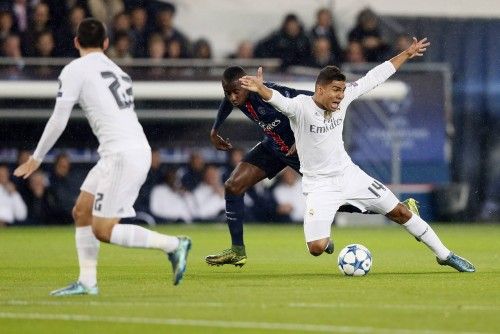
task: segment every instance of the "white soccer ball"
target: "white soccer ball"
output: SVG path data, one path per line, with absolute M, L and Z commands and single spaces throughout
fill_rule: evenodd
M 349 276 L 363 276 L 367 274 L 370 270 L 372 265 L 372 257 L 370 251 L 364 246 L 360 244 L 350 244 L 343 248 L 340 252 L 338 256 L 338 266 L 341 272 Z

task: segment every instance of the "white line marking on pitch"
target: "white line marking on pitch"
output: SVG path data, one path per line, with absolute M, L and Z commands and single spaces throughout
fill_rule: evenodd
M 211 308 L 238 307 L 238 306 L 247 308 L 251 307 L 262 308 L 280 307 L 303 308 L 352 308 L 379 309 L 418 310 L 455 311 L 491 311 L 493 312 L 500 311 L 500 306 L 490 305 L 441 305 L 407 304 L 381 304 L 359 303 L 291 303 L 285 304 L 247 303 L 243 304 L 239 303 L 204 302 L 205 303 L 194 302 L 175 302 L 169 304 L 170 306 L 183 307 L 202 307 Z M 0 301 L 0 305 L 40 305 L 65 306 L 77 305 L 92 306 L 110 306 L 121 307 L 138 306 L 147 307 L 164 306 L 165 302 L 134 302 L 90 301 L 38 301 L 16 300 L 7 300 L 5 301 Z
M 408 304 L 375 304 L 365 303 L 361 304 L 351 303 L 290 303 L 288 307 L 307 308 L 373 308 L 398 309 L 421 310 L 433 310 L 478 311 L 500 311 L 500 306 L 490 305 L 492 306 L 486 305 L 430 305 Z
M 355 333 L 375 334 L 379 333 L 388 334 L 471 334 L 488 334 L 484 332 L 465 332 L 418 329 L 398 329 L 350 326 L 324 325 L 293 323 L 254 322 L 240 321 L 209 320 L 193 319 L 157 318 L 135 317 L 107 316 L 98 316 L 82 314 L 61 314 L 0 312 L 0 318 L 7 319 L 42 320 L 70 321 L 87 322 L 99 322 L 133 324 L 160 325 L 201 327 L 224 328 L 253 329 L 276 330 L 318 332 Z

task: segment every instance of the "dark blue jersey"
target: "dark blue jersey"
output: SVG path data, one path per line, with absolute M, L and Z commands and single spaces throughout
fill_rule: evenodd
M 268 103 L 264 101 L 257 93 L 249 92 L 248 98 L 244 106 L 238 107 L 247 117 L 262 128 L 266 136 L 262 143 L 269 149 L 275 150 L 286 153 L 295 142 L 293 132 L 290 126 L 288 117 L 278 111 Z M 224 98 L 219 108 L 217 116 L 212 129 L 218 129 L 231 112 L 233 110 L 233 106 L 227 98 Z M 312 96 L 313 92 L 302 90 L 298 90 L 268 82 L 264 85 L 279 92 L 284 96 L 292 98 L 298 95 L 308 95 Z

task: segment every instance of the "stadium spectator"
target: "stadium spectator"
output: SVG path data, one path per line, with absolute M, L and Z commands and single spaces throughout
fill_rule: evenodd
M 188 165 L 181 179 L 181 183 L 184 188 L 189 191 L 193 191 L 202 181 L 205 167 L 205 161 L 202 155 L 198 152 L 193 152 L 190 156 L 189 160 Z
M 10 34 L 15 33 L 14 21 L 12 15 L 8 10 L 0 9 L 0 46 L 3 42 Z
M 113 59 L 118 59 L 131 61 L 133 57 L 131 51 L 132 43 L 131 39 L 129 35 L 126 31 L 118 31 L 114 36 L 114 41 L 113 45 L 107 52 L 108 56 Z
M 207 165 L 203 174 L 203 180 L 192 192 L 194 199 L 196 209 L 194 210 L 193 215 L 196 220 L 207 221 L 212 221 L 221 219 L 225 209 L 224 188 L 221 178 L 219 169 L 212 165 Z
M 378 62 L 383 60 L 388 50 L 388 46 L 384 41 L 381 34 L 378 18 L 373 11 L 369 9 L 365 9 L 358 14 L 356 26 L 349 32 L 348 38 L 349 42 L 355 41 L 360 42 L 363 47 L 366 58 L 368 62 Z
M 166 47 L 166 52 L 167 58 L 174 59 L 178 59 L 182 58 L 187 57 L 187 53 L 183 53 L 183 48 L 182 43 L 180 40 L 176 39 L 170 39 L 167 44 Z
M 74 58 L 79 57 L 79 54 L 73 43 L 73 39 L 76 34 L 77 28 L 86 16 L 86 12 L 84 7 L 78 5 L 71 8 L 68 15 L 67 22 L 60 27 L 56 34 L 56 43 L 59 56 L 64 57 L 70 57 Z
M 155 33 L 150 36 L 148 42 L 148 57 L 152 59 L 155 59 L 160 60 L 164 58 L 166 54 L 166 46 L 165 42 L 162 37 L 158 34 Z
M 38 36 L 48 30 L 51 30 L 50 14 L 48 5 L 40 1 L 35 7 L 27 30 L 24 35 L 23 42 L 23 46 L 24 54 L 28 56 L 36 56 L 36 45 Z
M 304 218 L 305 206 L 305 198 L 303 194 L 300 180 L 297 173 L 287 166 L 282 173 L 279 182 L 273 190 L 273 195 L 277 203 L 277 207 L 276 209 L 279 221 L 285 221 L 302 222 Z
M 352 41 L 348 44 L 345 54 L 344 58 L 346 63 L 359 64 L 366 63 L 366 58 L 364 52 L 364 50 L 360 42 Z
M 165 169 L 162 164 L 160 150 L 157 148 L 152 148 L 152 153 L 151 166 L 148 172 L 146 180 L 140 189 L 138 197 L 134 206 L 137 211 L 147 212 L 147 213 L 151 214 L 150 202 L 150 198 L 153 187 L 161 183 L 164 179 Z
M 91 16 L 107 24 L 111 23 L 113 19 L 118 14 L 124 12 L 124 7 L 123 0 L 89 0 L 87 1 Z
M 83 8 L 85 13 L 84 18 L 89 12 L 88 6 L 87 4 L 87 0 L 43 0 L 49 7 L 49 12 L 50 12 L 52 28 L 57 30 L 58 29 L 65 26 L 68 22 L 68 18 L 72 9 L 76 6 Z
M 29 191 L 25 200 L 28 210 L 28 216 L 26 220 L 23 224 L 32 225 L 43 225 L 59 223 L 53 219 L 53 213 L 56 209 L 58 205 L 57 201 L 51 192 L 48 191 L 47 178 L 45 173 L 41 171 L 36 171 L 28 178 L 28 189 Z
M 124 12 L 120 12 L 115 15 L 110 26 L 110 33 L 111 39 L 114 43 L 116 39 L 116 34 L 123 32 L 129 33 L 131 29 L 131 22 L 129 14 L 128 14 Z
M 342 58 L 343 51 L 338 41 L 333 23 L 333 17 L 332 12 L 326 8 L 322 8 L 317 11 L 316 16 L 316 21 L 310 32 L 311 40 L 314 41 L 322 37 L 327 39 L 330 43 L 330 52 L 334 54 L 332 55 L 335 60 L 334 64 L 338 64 L 342 61 L 341 56 Z
M 51 57 L 55 56 L 55 43 L 53 34 L 50 30 L 46 30 L 39 33 L 37 37 L 35 42 L 35 46 L 33 56 L 36 57 Z
M 211 59 L 212 57 L 212 49 L 210 44 L 208 40 L 203 38 L 201 38 L 194 42 L 193 47 L 193 53 L 192 57 L 194 58 L 203 59 Z
M 2 66 L 0 69 L 0 74 L 3 80 L 11 80 L 18 79 L 22 78 L 23 74 L 24 62 L 22 56 L 21 43 L 21 39 L 19 35 L 13 34 L 9 34 L 6 38 L 1 45 L 0 56 L 8 58 L 14 60 L 14 64 Z
M 303 27 L 298 18 L 295 14 L 288 14 L 285 18 L 280 29 L 258 43 L 255 50 L 255 56 L 259 58 L 280 58 L 282 61 L 282 67 L 286 68 L 291 65 L 304 65 L 307 61 L 307 57 L 310 55 L 311 51 L 310 41 L 304 31 Z
M 147 25 L 148 15 L 146 9 L 142 7 L 136 7 L 130 10 L 130 18 L 131 26 L 130 33 L 132 38 L 133 44 L 133 56 L 136 57 L 143 58 L 147 56 L 147 50 L 148 32 Z
M 40 57 L 47 58 L 55 56 L 55 43 L 53 33 L 49 30 L 47 30 L 42 32 L 36 37 L 33 54 L 31 55 L 34 57 Z M 54 67 L 49 65 L 39 65 L 33 68 L 33 73 L 37 78 L 42 79 L 53 79 L 56 73 L 54 73 Z
M 254 46 L 252 42 L 248 40 L 244 40 L 238 44 L 237 49 L 235 53 L 229 55 L 229 58 L 236 59 L 250 59 L 254 58 Z
M 18 34 L 11 34 L 7 36 L 3 42 L 2 47 L 2 51 L 1 53 L 3 57 L 11 58 L 14 59 L 18 59 L 20 60 L 22 58 L 21 39 Z
M 31 11 L 31 7 L 27 0 L 14 0 L 12 4 L 12 12 L 14 13 L 14 17 L 16 24 L 17 28 L 20 33 L 24 33 L 28 29 L 30 13 Z
M 307 63 L 307 65 L 311 67 L 322 68 L 328 65 L 340 65 L 340 58 L 335 56 L 335 54 L 331 52 L 331 47 L 330 42 L 327 38 L 323 37 L 319 37 L 313 41 L 312 53 Z
M 54 223 L 61 224 L 73 224 L 72 209 L 79 193 L 80 184 L 81 180 L 78 180 L 72 172 L 71 174 L 71 163 L 69 155 L 62 153 L 57 156 L 54 161 L 53 170 L 49 177 L 49 191 L 54 197 L 57 202 L 57 206 L 52 213 L 54 217 Z
M 17 222 L 24 221 L 27 216 L 27 208 L 21 196 L 17 190 L 14 184 L 9 177 L 9 171 L 8 167 L 4 165 L 0 165 L 0 227 Z
M 165 75 L 165 68 L 161 64 L 166 54 L 166 45 L 163 39 L 160 35 L 155 33 L 150 36 L 148 41 L 147 52 L 148 57 L 151 59 L 153 64 L 159 64 L 159 66 L 152 66 L 147 69 L 147 74 L 150 79 L 163 78 Z
M 164 173 L 163 182 L 153 187 L 150 199 L 150 206 L 152 214 L 159 219 L 170 222 L 183 222 L 190 223 L 192 220 L 192 215 L 191 210 L 188 204 L 189 198 L 193 195 L 181 190 L 180 183 L 177 178 L 176 170 L 170 169 Z
M 174 56 L 172 52 L 168 52 L 170 58 L 184 58 L 188 57 L 189 51 L 189 42 L 185 35 L 177 29 L 174 26 L 175 6 L 172 4 L 167 2 L 158 7 L 156 14 L 156 32 L 160 34 L 165 41 L 168 46 L 167 48 L 170 49 L 170 45 L 173 40 L 180 47 L 179 57 Z

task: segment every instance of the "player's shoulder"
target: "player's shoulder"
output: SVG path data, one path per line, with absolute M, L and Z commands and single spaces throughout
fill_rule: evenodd
M 272 82 L 264 82 L 264 85 L 269 88 L 277 91 L 287 98 L 293 97 L 297 94 L 295 94 L 295 90 L 289 87 L 285 86 Z
M 60 75 L 61 78 L 69 77 L 74 78 L 82 78 L 85 72 L 85 67 L 82 63 L 81 58 L 76 58 L 78 59 L 73 60 L 65 66 L 64 67 L 61 72 Z

